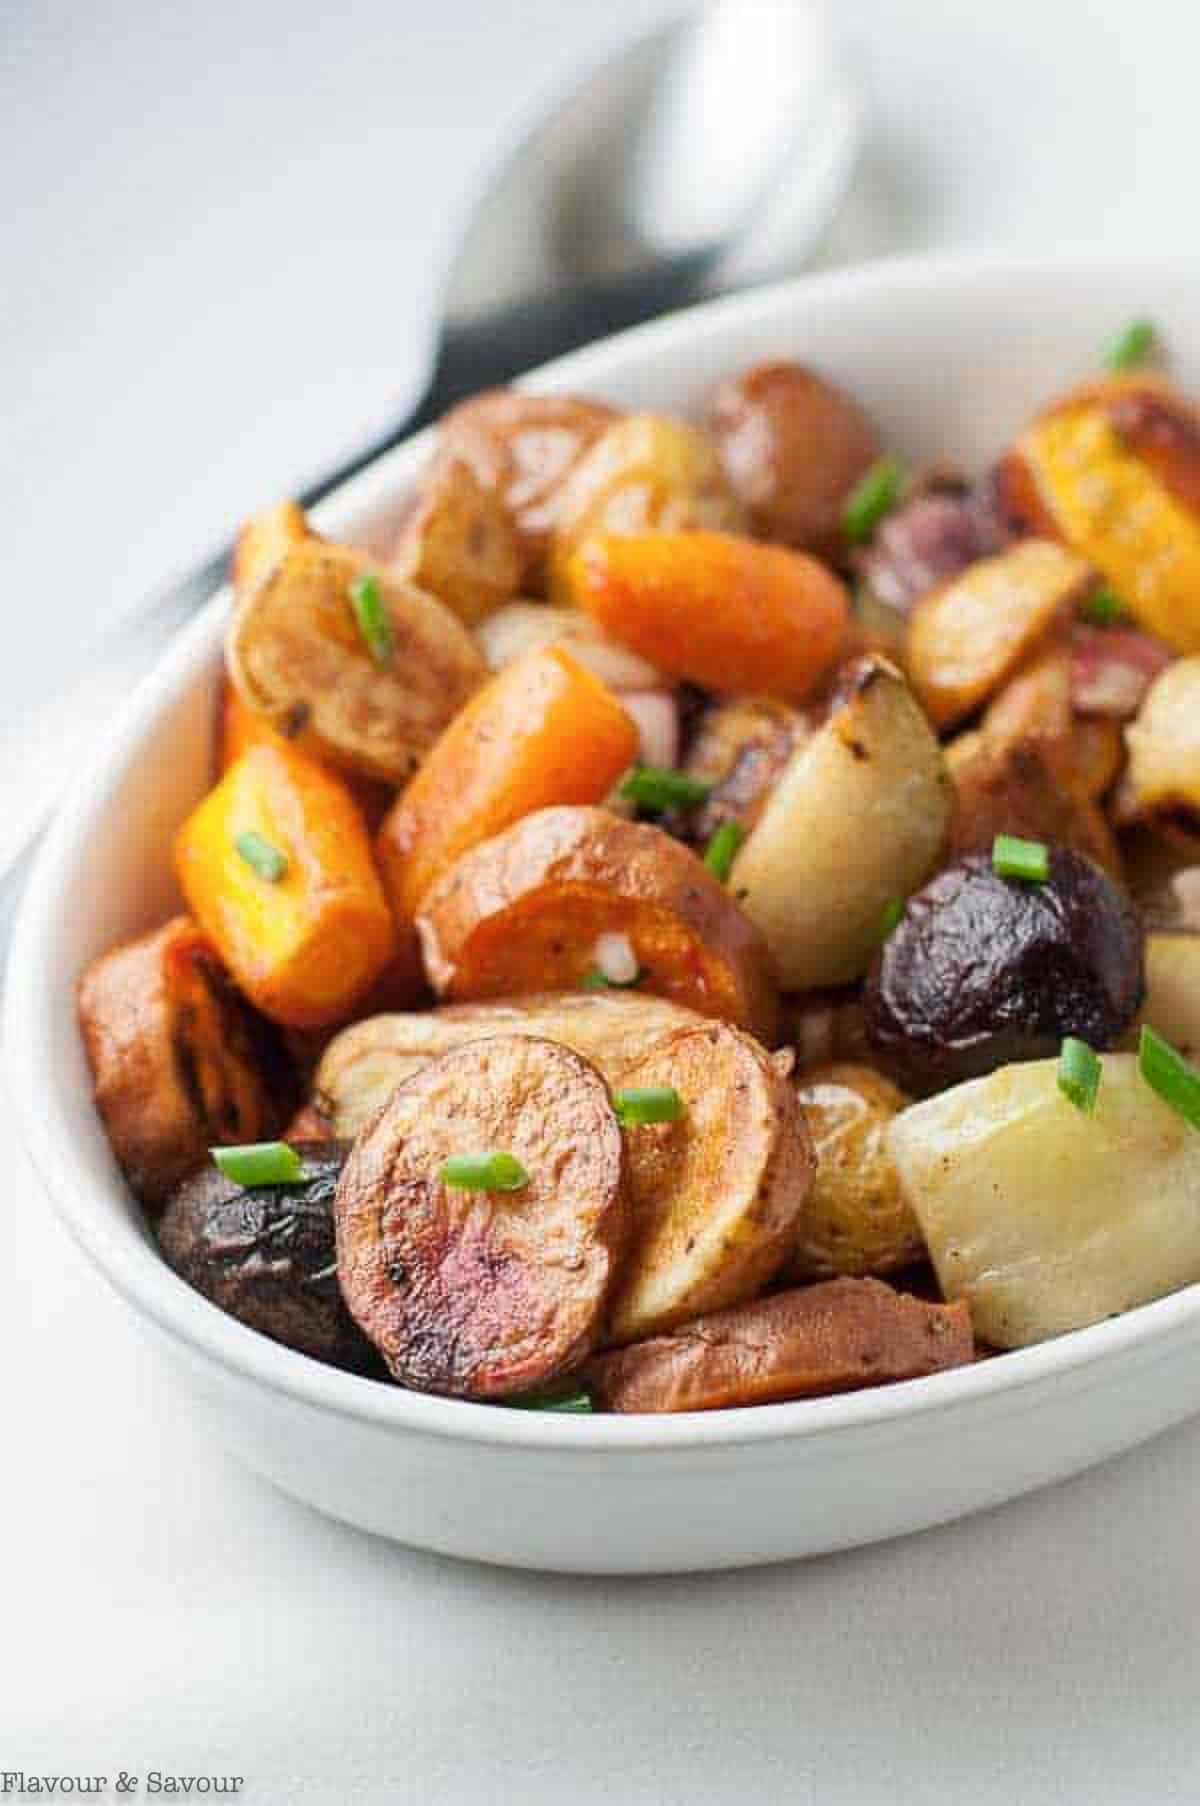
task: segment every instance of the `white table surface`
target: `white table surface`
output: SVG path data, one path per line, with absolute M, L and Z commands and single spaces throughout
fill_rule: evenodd
M 245 1775 L 242 1799 L 266 1802 L 610 1802 L 995 1803 L 1188 1801 L 1200 1798 L 1200 1576 L 1195 1527 L 1200 1425 L 1189 1427 L 1079 1480 L 945 1531 L 819 1562 L 734 1576 L 644 1582 L 576 1581 L 483 1570 L 389 1546 L 319 1518 L 242 1472 L 180 1417 L 124 1312 L 83 1267 L 14 1147 L 0 1222 L 0 1771 Z M 655 0 L 358 0 L 210 0 L 199 6 L 0 0 L 0 502 L 6 575 L 0 701 L 8 719 L 53 681 L 102 618 L 414 389 L 453 221 L 504 132 L 585 55 L 669 9 Z M 837 15 L 872 85 L 877 112 L 866 182 L 830 253 L 973 241 L 1037 247 L 1069 239 L 1195 245 L 1197 26 L 1164 0 L 923 6 L 914 0 L 843 0 Z

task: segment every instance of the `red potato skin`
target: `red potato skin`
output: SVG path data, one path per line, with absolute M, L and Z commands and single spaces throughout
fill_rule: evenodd
M 893 1290 L 878 1280 L 842 1278 L 774 1295 L 760 1301 L 700 1316 L 675 1332 L 596 1357 L 587 1368 L 587 1379 L 601 1408 L 618 1413 L 669 1413 L 745 1406 L 825 1395 L 924 1376 L 970 1362 L 975 1357 L 970 1318 L 966 1303 L 934 1304 Z

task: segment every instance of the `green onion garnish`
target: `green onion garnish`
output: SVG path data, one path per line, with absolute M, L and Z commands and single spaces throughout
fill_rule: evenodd
M 703 856 L 705 865 L 722 883 L 728 878 L 734 858 L 744 838 L 745 831 L 739 822 L 733 819 L 728 819 L 720 824 L 710 837 Z
M 1102 1063 L 1088 1043 L 1075 1037 L 1068 1036 L 1062 1042 L 1057 1074 L 1057 1087 L 1076 1107 L 1087 1115 L 1094 1111 L 1102 1076 Z
M 382 596 L 377 578 L 369 573 L 356 577 L 351 586 L 351 600 L 358 628 L 374 664 L 384 668 L 390 664 L 394 653 L 394 634 L 391 616 Z
M 513 1191 L 520 1189 L 529 1183 L 529 1175 L 519 1160 L 511 1153 L 504 1151 L 452 1156 L 443 1161 L 439 1176 L 444 1185 L 459 1189 Z
M 661 812 L 676 808 L 692 807 L 705 801 L 711 792 L 711 785 L 702 782 L 681 771 L 642 765 L 635 767 L 619 786 L 619 796 L 651 810 Z
M 1025 880 L 1031 882 L 1046 882 L 1050 873 L 1049 849 L 1045 844 L 1005 834 L 996 835 L 993 845 L 992 860 L 994 872 L 1001 877 Z
M 288 868 L 287 854 L 254 830 L 244 830 L 235 836 L 234 847 L 242 859 L 255 870 L 258 875 L 268 882 L 275 883 L 282 879 Z
M 1154 325 L 1145 318 L 1131 321 L 1109 345 L 1103 356 L 1103 362 L 1110 371 L 1118 372 L 1138 365 L 1144 362 L 1153 350 L 1156 335 Z
M 887 455 L 872 464 L 848 495 L 843 506 L 841 521 L 843 536 L 853 545 L 869 540 L 880 521 L 896 504 L 905 476 L 904 468 L 895 456 Z
M 284 1142 L 276 1142 L 213 1147 L 209 1150 L 217 1168 L 228 1178 L 245 1188 L 299 1183 L 304 1177 L 303 1163 L 293 1148 Z
M 1127 614 L 1128 610 L 1122 598 L 1109 586 L 1103 585 L 1092 593 L 1083 603 L 1081 612 L 1088 619 L 1098 625 L 1110 625 Z
M 623 1126 L 643 1125 L 679 1120 L 684 1114 L 683 1102 L 676 1088 L 669 1086 L 648 1086 L 619 1089 L 613 1093 L 614 1111 Z
M 879 926 L 879 936 L 880 942 L 886 941 L 898 925 L 904 912 L 904 899 L 894 895 L 886 904 L 882 913 Z
M 644 975 L 644 969 L 639 967 L 632 978 L 623 981 L 611 979 L 597 967 L 592 967 L 585 973 L 580 981 L 581 987 L 587 990 L 598 991 L 609 989 L 627 989 L 636 987 Z
M 574 1392 L 556 1395 L 534 1392 L 513 1396 L 498 1402 L 508 1407 L 527 1410 L 552 1411 L 586 1414 L 593 1413 L 595 1408 L 591 1396 L 586 1390 L 581 1389 Z
M 1193 1127 L 1200 1128 L 1200 1073 L 1148 1025 L 1143 1025 L 1140 1032 L 1138 1056 L 1140 1074 L 1157 1094 Z

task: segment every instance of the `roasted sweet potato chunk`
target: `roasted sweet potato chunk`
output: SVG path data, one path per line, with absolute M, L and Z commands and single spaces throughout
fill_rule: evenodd
M 531 1038 L 500 1036 L 445 1054 L 408 1080 L 355 1145 L 338 1184 L 336 1204 L 339 1279 L 348 1307 L 398 1380 L 415 1389 L 472 1398 L 500 1397 L 544 1384 L 578 1365 L 596 1344 L 630 1228 L 624 1142 L 603 1081 L 593 1067 L 562 1046 Z M 442 1165 L 451 1156 L 500 1151 L 514 1155 L 528 1182 L 512 1191 L 462 1190 L 442 1183 Z
M 155 931 L 118 947 L 91 963 L 79 986 L 79 1020 L 95 1086 L 95 1098 L 117 1160 L 135 1194 L 150 1208 L 161 1204 L 177 1184 L 205 1162 L 210 1144 L 256 1142 L 276 1132 L 290 1103 L 290 1079 L 281 1046 L 272 1031 L 237 995 L 215 950 L 190 917 L 180 915 Z
M 697 1318 L 673 1333 L 603 1355 L 590 1362 L 587 1376 L 600 1405 L 620 1413 L 674 1412 L 746 1406 L 823 1395 L 920 1377 L 972 1361 L 972 1324 L 966 1304 L 941 1305 L 896 1292 L 876 1279 L 841 1278 Z
M 776 1029 L 777 1003 L 762 939 L 726 891 L 691 851 L 656 826 L 624 820 L 599 808 L 543 808 L 463 855 L 425 897 L 418 920 L 426 968 L 436 991 L 455 1000 L 490 998 L 538 989 L 576 989 L 595 964 L 596 943 L 603 933 L 627 935 L 641 972 L 640 988 L 706 1014 L 729 1020 L 770 1042 Z

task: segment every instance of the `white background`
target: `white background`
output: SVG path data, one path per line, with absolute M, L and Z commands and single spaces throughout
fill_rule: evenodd
M 1199 1426 L 1186 1429 L 1078 1481 L 945 1531 L 805 1566 L 658 1582 L 575 1581 L 488 1571 L 400 1550 L 317 1518 L 241 1472 L 179 1418 L 132 1326 L 67 1245 L 17 1151 L 10 1148 L 0 1230 L 0 1770 L 238 1772 L 253 1802 L 722 1802 L 1087 1804 L 1200 1800 Z M 0 2 L 0 488 L 5 574 L 0 706 L 9 721 L 70 665 L 99 623 L 245 511 L 399 408 L 420 380 L 441 265 L 474 185 L 510 129 L 583 58 L 670 9 L 646 0 L 356 0 L 213 0 L 194 5 Z M 1196 245 L 1196 82 L 1200 29 L 1182 4 L 1014 0 L 984 6 L 842 0 L 836 16 L 874 95 L 875 128 L 862 184 L 826 256 L 946 243 Z

